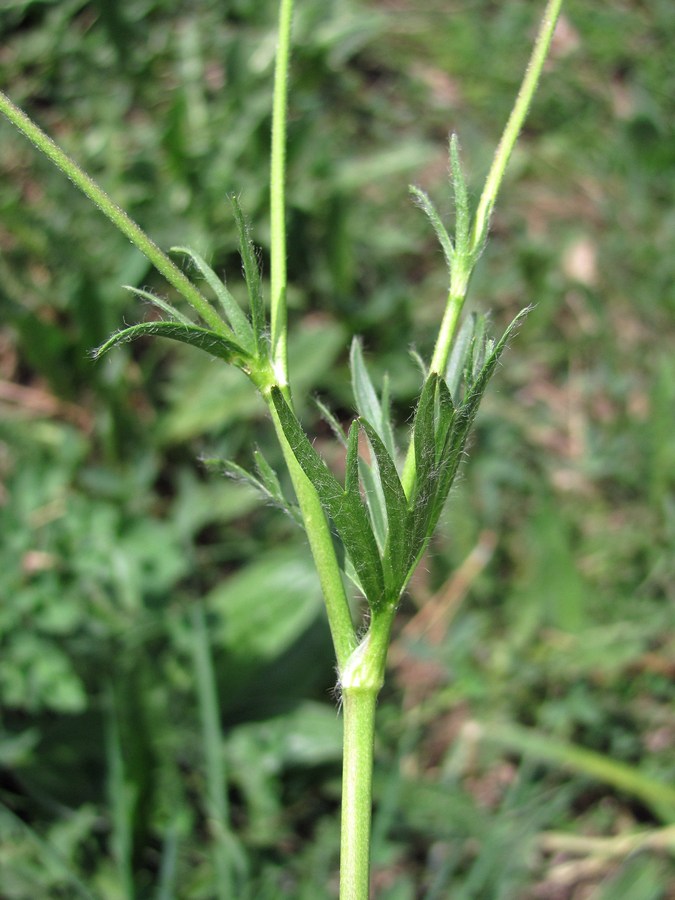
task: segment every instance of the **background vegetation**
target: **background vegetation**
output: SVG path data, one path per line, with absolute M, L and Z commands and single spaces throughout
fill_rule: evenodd
M 675 253 L 675 15 L 668 0 L 591 4 L 570 0 L 533 113 L 511 166 L 472 294 L 477 308 L 493 310 L 495 331 L 527 303 L 537 303 L 483 404 L 469 462 L 427 561 L 402 611 L 378 714 L 374 885 L 381 900 L 417 898 L 672 898 L 675 755 L 673 600 L 675 580 Z M 45 898 L 213 898 L 219 852 L 235 853 L 247 897 L 335 897 L 340 742 L 330 641 L 310 560 L 299 528 L 242 486 L 201 465 L 199 457 L 233 457 L 248 465 L 251 441 L 273 457 L 269 425 L 243 376 L 187 349 L 155 341 L 122 348 L 97 365 L 87 354 L 120 324 L 152 316 L 120 284 L 167 292 L 144 259 L 3 121 L 0 127 L 0 896 L 5 900 Z M 433 235 L 406 192 L 412 180 L 447 205 L 446 140 L 458 129 L 469 178 L 479 186 L 516 90 L 539 8 L 533 3 L 302 0 L 297 8 L 289 151 L 289 260 L 295 381 L 350 417 L 346 350 L 351 333 L 360 333 L 376 373 L 389 371 L 403 429 L 419 377 L 407 347 L 427 353 L 444 304 L 445 270 Z M 123 204 L 162 246 L 191 245 L 240 288 L 228 192 L 239 191 L 266 268 L 268 157 L 276 3 L 269 0 L 119 0 L 8 0 L 0 12 L 0 78 L 5 88 Z M 216 669 L 222 743 L 206 733 L 210 656 Z M 340 455 L 310 404 L 301 411 L 328 459 Z M 226 770 L 228 810 L 216 803 L 212 752 Z

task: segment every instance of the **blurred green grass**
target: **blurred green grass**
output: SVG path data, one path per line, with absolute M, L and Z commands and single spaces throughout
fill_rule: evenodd
M 426 564 L 404 608 L 379 713 L 374 885 L 378 898 L 624 897 L 630 900 L 666 897 L 675 876 L 671 850 L 576 857 L 550 851 L 549 833 L 607 836 L 654 830 L 673 821 L 638 790 L 583 767 L 571 744 L 628 767 L 645 785 L 672 785 L 675 532 L 675 254 L 675 71 L 670 60 L 675 18 L 670 2 L 567 5 L 551 62 L 506 181 L 471 297 L 478 308 L 492 310 L 496 329 L 528 302 L 537 306 L 510 350 L 480 417 L 470 459 Z M 0 866 L 3 898 L 213 897 L 214 859 L 194 662 L 193 606 L 203 597 L 217 677 L 240 897 L 335 897 L 340 738 L 329 638 L 301 534 L 281 513 L 261 507 L 246 488 L 203 470 L 200 455 L 246 458 L 253 440 L 274 460 L 264 415 L 243 379 L 189 352 L 155 343 L 121 349 L 101 365 L 87 355 L 116 326 L 148 314 L 118 287 L 124 283 L 166 292 L 147 265 L 7 124 L 0 122 Z M 476 194 L 521 76 L 537 11 L 534 3 L 341 2 L 298 2 L 289 149 L 289 265 L 296 382 L 348 417 L 347 338 L 360 332 L 376 373 L 390 372 L 403 428 L 418 378 L 406 347 L 428 352 L 444 301 L 444 270 L 433 236 L 407 196 L 408 181 L 419 183 L 447 209 L 446 144 L 449 130 L 458 130 L 471 188 Z M 12 0 L 0 12 L 2 86 L 123 203 L 161 245 L 192 244 L 238 289 L 239 265 L 226 193 L 239 191 L 267 269 L 267 175 L 275 3 L 126 0 L 121 3 Z M 330 434 L 317 422 L 318 442 L 330 457 Z M 423 628 L 423 605 L 440 617 Z M 272 574 L 289 589 L 271 590 Z

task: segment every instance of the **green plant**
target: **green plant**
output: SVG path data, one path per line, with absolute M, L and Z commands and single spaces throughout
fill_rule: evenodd
M 387 381 L 378 396 L 366 367 L 359 341 L 353 341 L 351 352 L 352 385 L 358 416 L 346 433 L 328 410 L 323 411 L 346 451 L 344 486 L 333 474 L 315 450 L 295 414 L 288 371 L 285 188 L 286 110 L 293 1 L 281 0 L 276 62 L 271 159 L 271 273 L 269 318 L 264 307 L 261 278 L 249 228 L 237 197 L 231 197 L 249 303 L 249 316 L 243 312 L 234 296 L 200 255 L 187 247 L 174 247 L 172 252 L 189 261 L 216 297 L 213 304 L 195 284 L 96 183 L 3 94 L 0 108 L 101 210 L 148 259 L 203 322 L 198 325 L 171 302 L 135 286 L 131 291 L 158 307 L 167 319 L 137 324 L 115 333 L 94 352 L 97 358 L 119 344 L 149 335 L 162 336 L 196 347 L 240 369 L 257 388 L 268 407 L 294 488 L 298 506 L 284 496 L 279 478 L 259 451 L 255 476 L 228 462 L 229 470 L 244 477 L 304 525 L 322 587 L 337 660 L 344 719 L 344 758 L 341 854 L 341 897 L 359 900 L 368 896 L 374 726 L 376 701 L 382 685 L 392 624 L 399 601 L 433 534 L 456 475 L 482 397 L 510 336 L 525 314 L 520 313 L 497 342 L 488 337 L 486 317 L 473 315 L 459 325 L 471 276 L 487 239 L 490 217 L 508 161 L 536 88 L 562 2 L 549 0 L 529 66 L 476 207 L 472 214 L 456 136 L 450 140 L 450 168 L 456 219 L 452 238 L 427 194 L 413 187 L 412 193 L 436 232 L 449 269 L 448 299 L 429 367 L 423 366 L 423 378 L 407 453 L 400 462 L 394 435 Z M 220 801 L 223 779 L 214 752 L 215 701 L 203 620 L 195 616 L 195 656 L 200 683 L 214 818 L 224 820 L 227 811 Z M 347 575 L 367 600 L 367 617 L 355 627 L 343 574 Z M 228 846 L 222 841 L 216 859 L 222 894 L 232 878 Z M 118 733 L 113 728 L 110 752 L 113 772 L 122 785 Z M 128 834 L 123 807 L 117 811 L 119 846 L 128 847 Z M 335 552 L 331 523 L 344 549 L 344 560 Z M 124 881 L 131 879 L 127 849 L 123 859 Z M 359 454 L 361 435 L 369 447 L 369 460 Z

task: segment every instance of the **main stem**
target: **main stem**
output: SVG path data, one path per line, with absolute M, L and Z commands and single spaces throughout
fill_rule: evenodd
M 271 252 L 271 339 L 272 357 L 277 378 L 282 386 L 288 385 L 286 279 L 286 222 L 285 179 L 288 82 L 293 0 L 281 0 L 279 19 L 278 44 L 276 58 L 273 109 L 270 186 Z
M 378 695 L 384 682 L 386 659 L 396 605 L 394 601 L 373 612 L 369 631 L 342 671 L 341 683 L 344 725 L 340 871 L 340 900 L 368 900 L 369 894 L 373 759 L 376 704 Z
M 343 716 L 344 722 L 343 755 L 341 841 L 340 864 L 340 900 L 367 900 L 369 893 L 371 820 L 372 816 L 372 787 L 375 715 L 378 690 L 372 689 L 353 690 L 343 690 Z

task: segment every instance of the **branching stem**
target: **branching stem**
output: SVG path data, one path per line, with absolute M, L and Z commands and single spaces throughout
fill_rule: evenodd
M 231 331 L 200 292 L 173 262 L 148 236 L 132 218 L 110 198 L 108 194 L 62 149 L 0 90 L 0 111 L 85 194 L 144 255 L 193 308 L 210 328 L 221 336 L 230 338 L 234 337 Z

